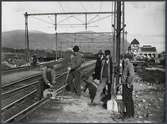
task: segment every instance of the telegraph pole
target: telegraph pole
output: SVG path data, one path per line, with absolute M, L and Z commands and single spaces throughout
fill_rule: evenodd
M 122 45 L 123 43 L 123 54 L 125 54 L 125 37 L 124 39 L 125 31 L 123 27 L 123 35 L 122 34 L 123 38 L 122 36 L 123 41 Z M 124 7 L 125 3 L 124 5 L 124 0 L 123 1 L 123 25 L 124 27 L 125 20 L 125 16 L 124 18 L 125 11 Z
M 29 63 L 30 62 L 30 58 L 29 47 L 29 41 L 28 28 L 28 14 L 26 11 L 24 15 L 25 17 L 25 47 L 26 51 L 25 49 L 26 53 L 26 62 Z
M 127 36 L 128 32 L 126 30 L 125 32 L 125 38 L 126 42 L 124 43 L 125 47 L 124 49 L 126 53 L 127 47 Z
M 120 38 L 121 34 L 121 0 L 117 0 L 117 27 L 116 31 L 117 31 L 116 35 L 116 39 L 117 43 L 116 48 L 117 52 L 116 50 L 116 60 L 117 64 L 116 67 L 117 65 L 117 69 L 116 72 L 117 70 L 116 81 L 116 87 L 119 83 L 119 79 L 120 67 L 120 42 L 121 36 Z
M 57 14 L 55 14 L 55 29 L 56 35 L 55 33 L 56 45 L 56 62 L 57 60 L 58 53 L 57 50 Z
M 87 14 L 85 14 L 85 29 L 87 32 Z
M 115 14 L 116 10 L 116 1 L 114 1 L 114 23 L 113 28 L 114 28 L 113 41 L 113 61 L 115 64 L 116 58 L 115 60 L 116 56 L 116 34 L 115 36 L 116 32 L 115 30 L 116 26 L 115 28 L 116 24 L 116 12 Z

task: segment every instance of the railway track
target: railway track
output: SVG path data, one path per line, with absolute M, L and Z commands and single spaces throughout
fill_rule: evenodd
M 44 66 L 50 64 L 58 64 L 62 62 L 63 60 L 64 59 L 59 59 L 61 60 L 55 61 L 55 60 L 47 62 L 40 63 L 35 66 L 30 66 L 32 65 L 27 66 L 12 68 L 4 70 L 2 70 L 2 73 L 3 75 L 12 73 L 17 72 L 26 71 L 38 68 L 41 66 Z
M 5 123 L 18 121 L 24 118 L 28 114 L 30 113 L 41 105 L 45 103 L 51 99 L 47 98 L 42 98 L 42 85 L 41 81 L 42 77 L 41 73 L 35 75 L 10 83 L 12 84 L 7 84 L 3 86 L 2 85 L 2 90 L 1 94 L 2 98 L 1 110 L 2 116 L 2 122 Z M 56 87 L 57 95 L 64 95 L 62 94 L 64 90 L 64 89 L 67 84 L 63 83 L 65 82 L 65 78 L 68 72 L 58 66 L 56 71 L 60 70 L 58 74 L 56 76 L 56 80 L 57 84 Z M 87 74 L 94 69 L 95 61 L 89 61 L 89 62 L 82 65 L 79 69 L 83 75 Z
M 0 74 L 4 75 L 16 72 L 26 71 L 36 69 L 40 67 L 40 66 L 44 66 L 50 64 L 59 64 L 65 59 L 60 58 L 62 59 L 58 59 L 58 61 L 53 60 L 48 62 L 39 63 L 35 66 L 30 65 L 28 66 L 19 67 L 7 69 L 6 70 L 2 70 L 2 73 Z M 89 60 L 90 61 L 93 59 L 83 58 Z

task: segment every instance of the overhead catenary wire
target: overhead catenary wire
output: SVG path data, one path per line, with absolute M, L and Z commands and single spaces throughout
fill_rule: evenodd
M 94 17 L 88 20 L 88 23 L 98 17 L 99 17 L 99 14 L 96 14 Z M 102 7 L 103 3 L 102 5 L 102 2 L 100 2 L 99 13 L 101 11 Z
M 71 26 L 81 26 L 86 25 L 81 22 L 83 21 L 77 18 L 77 17 L 70 15 L 72 16 L 69 16 L 65 18 L 64 19 L 59 21 L 59 22 L 55 24 L 51 23 L 48 21 L 41 19 L 37 18 L 35 19 L 43 22 L 47 24 L 50 24 L 56 26 L 54 25 L 66 26 L 70 25 L 72 29 L 73 28 L 76 28 Z M 90 22 L 86 24 L 91 24 L 97 22 L 98 22 L 107 18 L 111 16 L 113 13 L 111 12 L 111 14 L 111 15 L 105 16 L 104 18 L 104 16 L 100 18 L 96 19 L 97 17 L 96 16 L 100 17 L 98 16 L 101 14 L 110 14 L 110 13 L 105 12 L 103 13 L 97 13 L 99 14 L 96 13 L 98 12 L 92 13 L 94 12 L 88 12 L 88 14 L 93 14 L 98 14 L 95 16 L 87 22 Z M 73 18 L 78 21 L 82 23 L 81 24 L 62 24 L 62 22 L 63 22 L 69 19 L 69 18 Z M 64 9 L 61 3 L 58 3 L 61 8 L 61 10 L 65 11 L 64 10 Z M 99 11 L 101 11 L 102 5 L 102 3 L 100 3 Z M 63 13 L 58 13 L 58 15 L 61 14 L 59 15 L 63 15 Z M 49 18 L 51 20 L 50 16 L 52 15 L 48 16 L 48 20 Z M 91 27 L 98 27 L 96 26 L 88 26 Z M 78 13 L 75 13 L 77 16 Z M 83 13 L 79 13 L 80 14 L 85 14 Z M 93 38 L 89 38 L 87 39 L 91 39 Z M 74 16 L 74 14 L 73 12 L 72 14 L 73 14 Z M 31 15 L 30 13 L 29 17 Z M 82 6 L 85 8 L 83 5 Z M 67 14 L 70 14 L 72 13 L 70 13 Z M 66 14 L 68 13 L 66 13 L 64 13 Z M 34 16 L 33 18 L 35 18 Z M 95 39 L 94 37 L 93 39 Z
M 48 19 L 53 22 L 55 21 L 52 19 L 51 20 L 51 15 L 48 15 Z
M 59 2 L 57 2 L 62 10 L 64 13 L 65 11 L 61 3 Z
M 58 24 L 63 22 L 68 19 L 72 17 L 72 15 L 68 16 L 58 22 Z
M 101 11 L 103 3 L 101 2 L 100 2 L 99 13 Z
M 83 8 L 86 13 L 87 11 L 83 4 L 80 2 L 81 7 Z
M 48 24 L 55 25 L 55 24 L 45 20 L 41 19 L 40 19 L 37 17 L 32 16 L 32 18 L 42 22 L 46 24 Z
M 111 16 L 112 15 L 107 15 L 109 16 L 102 17 L 98 19 L 88 23 L 89 24 L 97 22 L 105 19 Z
M 84 23 L 83 21 L 74 16 L 71 16 L 74 18 L 79 21 L 79 22 Z
M 58 39 L 57 32 L 57 26 L 55 30 L 56 30 L 56 52 L 57 50 L 57 46 L 58 42 L 57 44 Z M 59 2 L 58 3 L 63 12 L 65 12 L 65 11 L 62 4 Z M 56 27 L 58 24 L 57 19 L 57 15 L 55 15 L 55 23 Z M 57 59 L 57 51 L 56 53 L 56 61 Z M 61 56 L 62 58 L 62 53 Z M 61 42 L 61 44 L 62 44 L 62 43 Z M 62 49 L 62 46 L 61 47 Z
M 80 40 L 80 44 L 81 42 L 82 44 L 81 40 L 82 41 L 85 39 L 90 40 L 95 39 L 99 40 L 99 38 L 95 37 L 97 38 L 93 37 L 95 38 L 91 38 L 84 36 L 80 36 L 83 35 L 83 34 L 80 35 L 76 33 L 74 33 L 78 35 L 79 36 L 77 37 L 81 37 L 76 39 L 79 40 Z M 73 39 L 75 37 L 68 35 L 69 38 Z M 100 42 L 96 42 L 94 43 L 98 43 Z M 95 42 L 90 42 L 93 43 Z M 99 37 L 100 37 L 100 36 L 99 35 Z M 84 39 L 81 39 L 82 38 Z M 110 38 L 109 37 L 109 39 L 110 39 Z M 63 42 L 64 42 L 64 41 L 63 40 Z M 107 42 L 108 44 L 108 41 Z M 85 41 L 85 43 L 86 43 L 86 42 Z
M 96 15 L 92 17 L 92 18 L 88 20 L 88 23 L 95 19 L 96 18 L 100 16 L 97 14 Z

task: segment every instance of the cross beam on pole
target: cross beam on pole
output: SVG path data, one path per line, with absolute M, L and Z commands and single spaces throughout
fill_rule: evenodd
M 113 14 L 117 12 L 113 12 L 109 11 L 111 12 L 71 12 L 57 13 L 33 13 L 27 14 L 27 16 L 31 16 L 44 15 L 73 15 L 86 14 Z

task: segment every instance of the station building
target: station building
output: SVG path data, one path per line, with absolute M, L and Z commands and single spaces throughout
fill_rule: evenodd
M 134 56 L 143 57 L 147 57 L 149 59 L 154 58 L 156 61 L 158 57 L 158 54 L 156 49 L 157 48 L 150 45 L 143 45 L 141 48 L 140 43 L 137 39 L 135 39 L 133 40 L 132 41 L 129 47 L 129 51 L 132 53 L 133 53 Z

